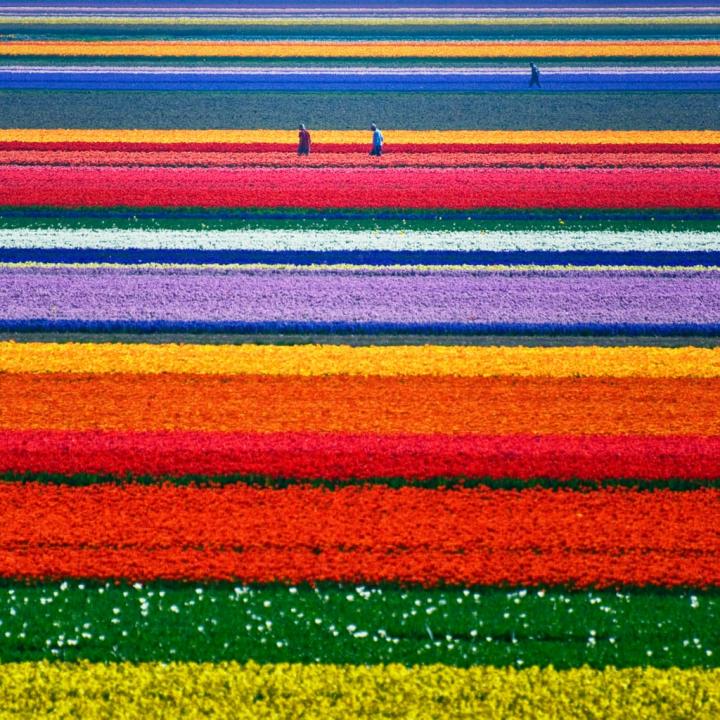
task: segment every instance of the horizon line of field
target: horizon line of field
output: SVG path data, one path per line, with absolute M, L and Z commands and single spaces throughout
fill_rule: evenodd
M 499 3 L 495 0 L 480 3 L 475 0 L 441 3 L 436 1 L 416 0 L 381 2 L 377 0 L 365 0 L 359 6 L 351 8 L 345 2 L 321 0 L 309 9 L 304 1 L 293 7 L 275 0 L 259 0 L 249 8 L 239 8 L 205 0 L 183 5 L 164 0 L 152 8 L 170 17 L 185 14 L 192 16 L 255 16 L 288 17 L 303 16 L 311 10 L 314 15 L 353 16 L 359 13 L 383 16 L 433 16 L 439 14 L 447 17 L 481 14 L 491 17 L 497 15 L 551 17 L 558 14 L 604 16 L 608 13 L 621 14 L 692 15 L 696 13 L 715 13 L 717 6 L 706 2 L 694 3 L 683 0 L 672 2 L 664 0 L 649 4 L 643 1 L 630 4 L 616 0 L 599 7 L 585 0 L 567 4 L 561 8 L 547 4 L 532 8 L 515 0 Z M 54 0 L 34 5 L 9 6 L 4 12 L 11 13 L 64 15 L 88 14 L 88 9 L 80 5 L 64 4 Z M 120 3 L 96 2 L 92 7 L 94 13 L 101 15 L 130 16 L 147 15 L 149 11 L 147 4 L 124 0 Z
M 583 1 L 558 8 L 552 4 L 531 8 L 512 0 L 499 5 L 495 1 L 479 3 L 474 0 L 444 3 L 410 0 L 400 3 L 395 1 L 380 3 L 374 0 L 350 8 L 347 3 L 322 0 L 309 8 L 300 3 L 294 7 L 278 2 L 262 0 L 247 8 L 225 5 L 202 0 L 193 4 L 180 5 L 164 0 L 152 9 L 165 17 L 203 17 L 251 17 L 286 18 L 313 16 L 354 17 L 358 15 L 369 15 L 374 17 L 435 16 L 447 17 L 484 16 L 532 17 L 579 16 L 589 16 L 603 18 L 608 14 L 644 17 L 648 13 L 663 16 L 692 16 L 699 13 L 713 13 L 719 8 L 706 2 L 689 3 L 684 0 L 673 3 L 662 0 L 653 4 L 614 2 L 599 6 Z M 65 16 L 88 15 L 88 10 L 80 5 L 63 5 L 55 0 L 35 5 L 11 6 L 1 12 L 29 17 L 44 16 Z M 116 4 L 99 2 L 92 5 L 93 17 L 119 17 L 148 16 L 149 7 L 132 1 Z
M 549 14 L 534 10 L 516 14 L 492 12 L 489 8 L 474 12 L 450 9 L 439 11 L 433 16 L 432 11 L 410 12 L 405 8 L 381 11 L 363 12 L 362 8 L 333 15 L 318 7 L 306 12 L 299 11 L 263 13 L 253 9 L 239 9 L 225 8 L 222 13 L 203 13 L 196 11 L 174 14 L 141 12 L 129 13 L 123 11 L 104 13 L 95 8 L 93 13 L 80 14 L 82 10 L 51 13 L 44 11 L 29 15 L 27 6 L 21 13 L 17 8 L 0 8 L 0 19 L 6 24 L 49 25 L 82 24 L 162 25 L 209 24 L 289 26 L 311 24 L 322 26 L 338 24 L 350 26 L 355 25 L 503 25 L 521 26 L 544 25 L 599 25 L 626 24 L 691 25 L 701 23 L 720 24 L 717 14 L 703 12 L 702 8 L 688 8 L 682 13 L 667 7 L 663 13 L 645 14 L 638 7 L 624 12 L 573 11 L 566 7 Z

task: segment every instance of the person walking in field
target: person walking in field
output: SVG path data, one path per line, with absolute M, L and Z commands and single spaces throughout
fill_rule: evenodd
M 540 72 L 536 65 L 532 62 L 530 62 L 531 76 L 529 86 L 531 88 L 535 86 L 539 88 L 541 87 L 540 82 Z
M 311 144 L 311 137 L 309 132 L 304 124 L 300 124 L 299 129 L 299 139 L 298 150 L 297 152 L 299 156 L 307 156 L 310 154 Z
M 381 132 L 375 123 L 373 123 L 370 128 L 373 132 L 372 139 L 372 148 L 369 154 L 372 156 L 381 156 L 384 140 L 383 136 Z

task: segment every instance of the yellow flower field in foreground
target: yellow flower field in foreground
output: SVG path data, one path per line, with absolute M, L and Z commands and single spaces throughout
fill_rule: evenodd
M 0 718 L 31 717 L 131 718 L 166 717 L 200 718 L 213 717 L 255 720 L 287 718 L 359 719 L 394 718 L 587 718 L 653 720 L 661 718 L 709 720 L 720 716 L 720 670 L 664 670 L 645 668 L 592 670 L 587 667 L 565 671 L 534 668 L 519 670 L 481 666 L 463 669 L 440 665 L 405 667 L 401 665 L 364 666 L 234 663 L 206 664 L 160 663 L 134 664 L 53 663 L 44 662 L 5 664 L 0 675 Z

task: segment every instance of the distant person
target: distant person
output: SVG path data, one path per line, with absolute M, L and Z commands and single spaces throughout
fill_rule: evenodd
M 540 72 L 536 65 L 532 62 L 530 63 L 531 75 L 529 86 L 531 88 L 535 86 L 539 88 L 541 87 L 540 82 Z
M 373 123 L 370 128 L 373 132 L 372 139 L 372 148 L 369 154 L 372 156 L 381 156 L 384 140 L 383 136 L 381 132 L 375 123 Z
M 310 154 L 311 144 L 311 137 L 309 132 L 304 124 L 299 124 L 299 133 L 298 156 L 303 156 L 301 155 L 307 156 Z

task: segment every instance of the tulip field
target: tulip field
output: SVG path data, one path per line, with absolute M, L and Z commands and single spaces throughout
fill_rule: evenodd
M 442 718 L 718 718 L 720 711 L 720 11 L 700 1 L 575 2 L 318 0 L 43 2 L 0 6 L 0 717 L 309 719 Z M 301 122 L 313 137 L 309 156 L 296 152 Z M 371 156 L 371 122 L 384 134 L 383 155 Z M 530 61 L 540 68 L 540 87 L 530 87 Z

